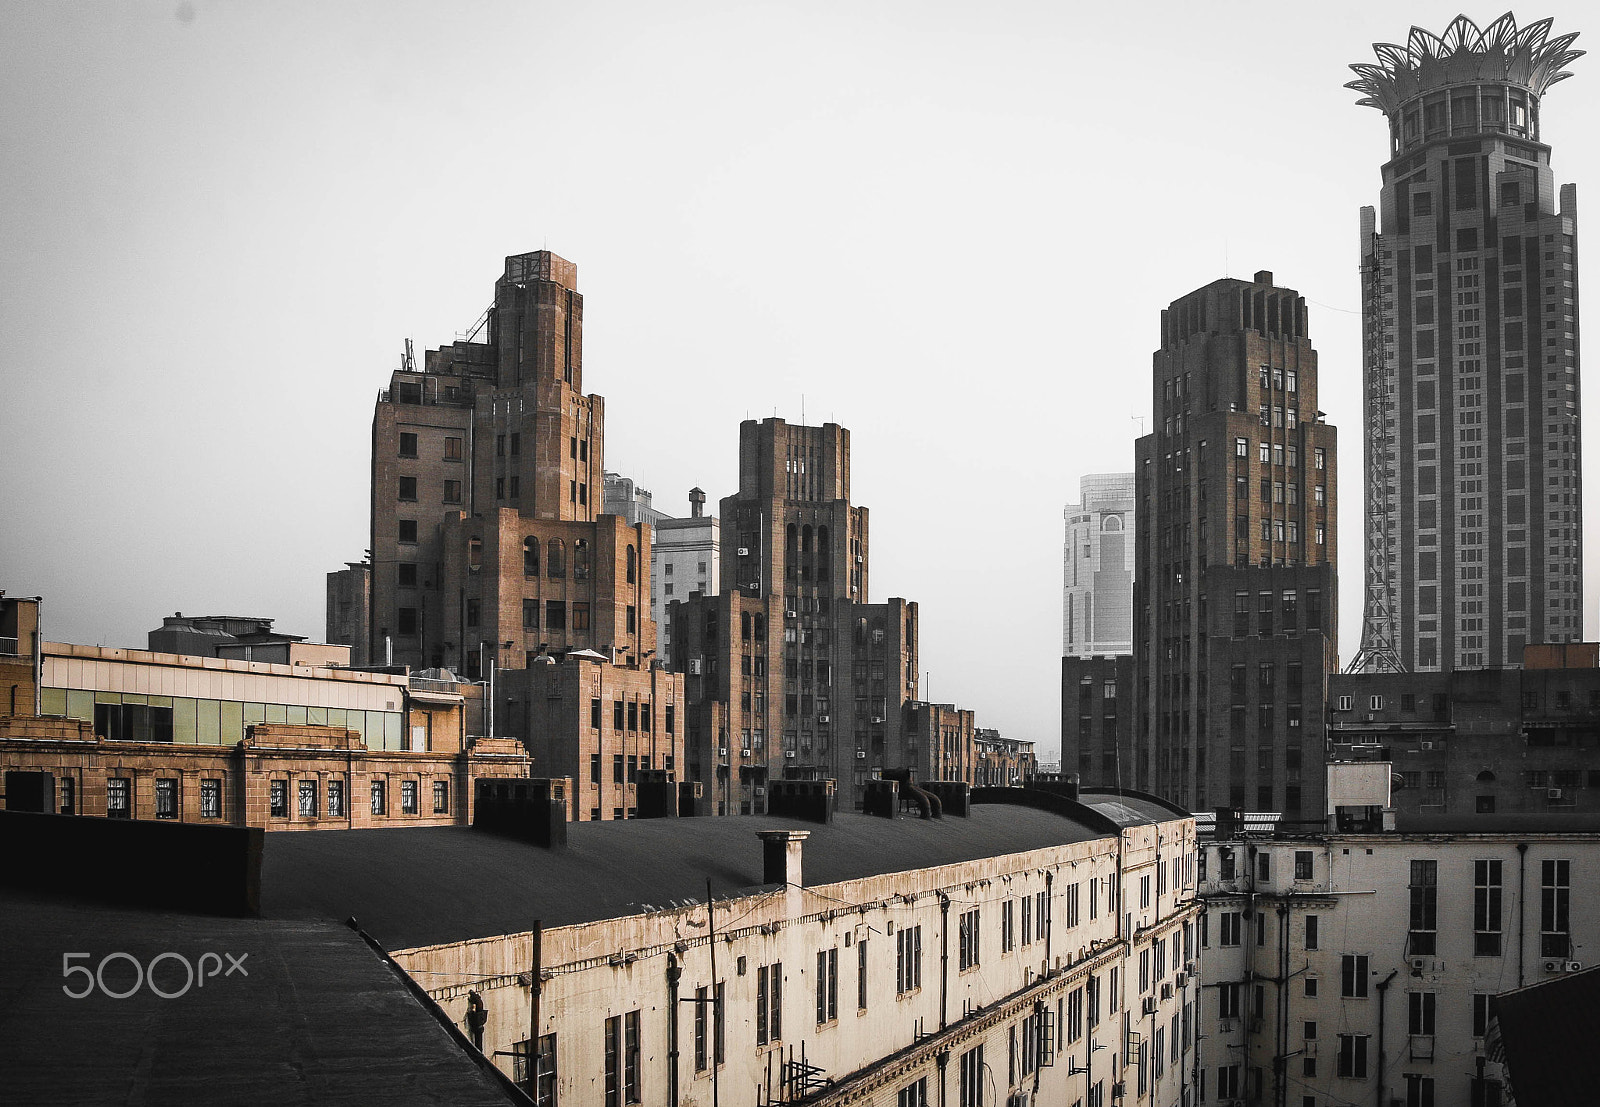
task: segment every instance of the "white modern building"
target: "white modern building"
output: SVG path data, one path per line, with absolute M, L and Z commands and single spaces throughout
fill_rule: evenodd
M 1133 473 L 1085 475 L 1080 482 L 1080 502 L 1065 507 L 1063 650 L 1064 657 L 1132 653 L 1135 495 Z
M 720 587 L 720 524 L 717 517 L 705 515 L 706 494 L 698 486 L 689 490 L 690 517 L 677 519 L 653 507 L 653 494 L 619 473 L 605 473 L 604 512 L 621 516 L 631 524 L 649 523 L 654 531 L 651 548 L 651 615 L 658 628 L 657 650 L 660 661 L 671 663 L 672 629 L 666 617 L 666 605 L 676 600 L 687 600 L 695 591 L 709 596 L 718 594 Z

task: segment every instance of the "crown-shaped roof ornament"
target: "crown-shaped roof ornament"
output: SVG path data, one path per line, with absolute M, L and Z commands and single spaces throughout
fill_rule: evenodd
M 1373 45 L 1379 64 L 1354 64 L 1350 67 L 1360 78 L 1344 86 L 1365 95 L 1358 103 L 1392 113 L 1415 96 L 1432 89 L 1481 81 L 1517 84 L 1540 96 L 1551 85 L 1572 75 L 1563 68 L 1586 52 L 1570 48 L 1578 33 L 1548 39 L 1552 19 L 1547 18 L 1519 29 L 1513 14 L 1508 12 L 1482 29 L 1463 14 L 1452 21 L 1440 37 L 1413 25 L 1404 46 L 1387 43 Z

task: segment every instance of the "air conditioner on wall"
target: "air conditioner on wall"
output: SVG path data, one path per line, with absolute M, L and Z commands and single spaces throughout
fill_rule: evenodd
M 1559 972 L 1564 971 L 1565 962 L 1560 960 L 1547 960 L 1543 961 L 1543 969 L 1547 972 Z
M 691 675 L 698 675 L 702 673 L 702 669 L 703 663 L 701 658 L 691 658 L 688 663 L 689 667 L 688 670 Z
M 818 722 L 825 725 L 831 721 L 829 715 L 824 714 L 817 716 Z
M 796 751 L 790 750 L 785 752 L 785 757 L 791 759 L 796 758 Z
M 1582 971 L 1583 967 L 1582 963 L 1578 961 L 1568 961 L 1564 963 L 1564 971 L 1569 972 L 1577 972 Z
M 725 747 L 720 747 L 717 752 L 719 757 L 723 757 L 724 758 L 728 756 L 728 749 Z
M 856 759 L 866 759 L 867 755 L 866 751 L 862 750 L 858 750 L 856 753 Z
M 1142 1007 L 1142 1013 L 1148 1015 L 1157 1013 L 1157 1000 L 1153 997 L 1147 997 L 1143 1000 Z
M 737 550 L 737 555 L 741 557 L 749 556 L 750 551 L 748 547 L 739 547 Z

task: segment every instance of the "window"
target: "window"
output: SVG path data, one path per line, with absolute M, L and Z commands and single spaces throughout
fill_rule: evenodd
M 1502 862 L 1498 859 L 1474 860 L 1474 953 L 1481 956 L 1499 956 L 1502 951 Z
M 523 573 L 525 577 L 535 577 L 539 576 L 540 552 L 540 540 L 536 537 L 529 537 L 524 540 L 523 547 Z
M 1569 908 L 1570 898 L 1570 859 L 1546 859 L 1541 862 L 1541 957 L 1566 957 L 1570 951 Z
M 1217 1067 L 1217 1097 L 1224 1100 L 1238 1098 L 1242 1095 L 1242 1081 L 1241 1076 L 1242 1066 L 1238 1064 L 1232 1064 Z
M 1219 941 L 1221 946 L 1239 946 L 1241 939 L 1241 912 L 1222 912 L 1219 917 Z
M 1313 851 L 1295 851 L 1295 859 L 1294 880 L 1299 881 L 1313 879 Z
M 980 924 L 979 909 L 973 908 L 961 914 L 958 924 L 959 930 L 959 969 L 964 971 L 979 965 L 979 930 Z
M 513 1044 L 513 1081 L 530 1094 L 536 1107 L 555 1107 L 557 1079 L 556 1058 L 556 1035 L 542 1035 L 538 1040 L 538 1051 L 536 1059 L 536 1075 L 528 1070 L 530 1043 L 527 1039 Z
M 1341 961 L 1341 995 L 1346 998 L 1364 998 L 1368 996 L 1369 959 L 1367 955 L 1359 955 L 1345 954 Z
M 178 815 L 178 782 L 176 778 L 158 778 L 155 782 L 155 816 L 159 819 L 176 819 Z
M 868 979 L 867 968 L 867 953 L 868 941 L 864 939 L 857 942 L 858 966 L 858 1010 L 863 1011 L 867 1009 L 867 983 Z
M 298 784 L 298 811 L 301 818 L 316 818 L 318 814 L 318 791 L 317 782 L 313 780 L 301 780 Z
M 1066 894 L 1066 924 L 1069 928 L 1076 927 L 1080 921 L 1080 885 L 1075 883 L 1068 886 Z
M 1235 456 L 1239 458 L 1246 458 L 1248 455 L 1248 440 L 1244 438 L 1236 438 L 1234 443 L 1235 447 Z
M 413 520 L 403 520 L 398 520 L 398 528 L 397 539 L 400 544 L 415 544 L 418 540 L 417 522 Z
M 921 926 L 902 928 L 897 931 L 897 993 L 902 994 L 918 989 L 921 985 Z
M 462 500 L 462 482 L 454 480 L 444 480 L 443 485 L 444 490 L 443 499 L 446 504 L 460 504 Z
M 1472 993 L 1472 1033 L 1473 1037 L 1481 1038 L 1486 1036 L 1489 1022 L 1491 993 Z
M 757 975 L 757 1002 L 756 1023 L 757 1045 L 762 1046 L 781 1040 L 782 1034 L 781 1020 L 782 1010 L 782 966 L 780 961 L 769 965 L 760 966 Z
M 344 782 L 340 780 L 330 780 L 327 786 L 327 797 L 326 812 L 329 817 L 345 817 L 345 801 Z
M 817 1022 L 819 1026 L 836 1020 L 838 1016 L 837 1005 L 838 949 L 834 948 L 818 951 L 817 958 L 816 998 Z
M 642 1102 L 640 1086 L 640 1012 L 636 1010 L 620 1016 L 605 1019 L 605 1107 L 615 1107 Z
M 218 779 L 203 779 L 200 783 L 200 817 L 205 818 L 222 818 L 222 781 Z
M 435 814 L 446 814 L 449 810 L 449 781 L 438 780 L 433 782 L 433 810 Z
M 1021 901 L 1022 933 L 1022 942 L 1024 946 L 1031 944 L 1033 940 L 1032 933 L 1033 929 L 1032 918 L 1033 900 L 1031 896 L 1024 896 Z
M 1304 947 L 1308 950 L 1315 950 L 1320 949 L 1319 916 L 1315 914 L 1308 914 L 1305 918 L 1305 936 Z
M 444 459 L 459 460 L 463 457 L 462 450 L 463 439 L 458 437 L 446 437 L 444 441 Z
M 373 780 L 371 784 L 371 813 L 375 815 L 385 815 L 387 810 L 386 782 L 382 780 Z
M 984 1073 L 983 1046 L 980 1045 L 962 1054 L 959 1060 L 959 1078 L 958 1101 L 959 1107 L 984 1107 L 983 1087 Z
M 1367 1075 L 1367 1055 L 1368 1035 L 1356 1034 L 1339 1034 L 1338 1039 L 1338 1055 L 1337 1076 L 1364 1079 Z
M 1432 954 L 1436 952 L 1437 938 L 1437 860 L 1412 860 L 1410 864 L 1410 929 L 1408 949 L 1411 954 Z
M 696 1072 L 704 1072 L 708 1067 L 708 1025 L 709 989 L 705 986 L 701 986 L 696 989 L 695 999 L 693 1033 L 694 1065 Z
M 401 808 L 402 814 L 414 815 L 418 813 L 417 782 L 408 780 L 401 782 Z
M 911 1084 L 899 1090 L 897 1096 L 896 1107 L 929 1107 L 927 1078 L 923 1077 Z
M 552 600 L 547 600 L 545 607 L 545 629 L 550 630 L 566 630 L 566 601 Z
M 1068 1043 L 1075 1043 L 1082 1038 L 1084 1029 L 1085 996 L 1083 988 L 1075 988 L 1067 996 L 1065 1036 Z
M 417 478 L 403 476 L 398 478 L 398 500 L 406 502 L 415 502 L 417 498 Z
M 1437 993 L 1429 992 L 1410 992 L 1408 996 L 1408 1033 L 1415 1035 L 1431 1035 L 1435 1034 Z
M 418 454 L 418 434 L 408 432 L 400 432 L 399 439 L 398 456 L 402 458 L 416 458 Z
M 285 818 L 289 817 L 288 804 L 288 781 L 279 779 L 271 781 L 269 785 L 269 816 L 275 818 Z
M 1001 939 L 1002 953 L 1012 952 L 1015 946 L 1015 906 L 1017 902 L 1013 899 L 1006 899 L 1001 907 Z
M 1407 1072 L 1404 1076 L 1407 1092 L 1406 1107 L 1435 1107 L 1434 1088 L 1434 1079 L 1430 1076 Z

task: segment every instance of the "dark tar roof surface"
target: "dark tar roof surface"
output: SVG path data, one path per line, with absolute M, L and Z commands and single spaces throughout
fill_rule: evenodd
M 392 967 L 347 927 L 321 922 L 218 918 L 79 903 L 5 890 L 0 893 L 0 934 L 5 935 L 0 986 L 0 1101 L 18 1104 L 330 1104 L 404 1104 L 503 1105 L 516 1101 L 443 1028 Z M 104 964 L 101 978 L 112 993 L 130 992 L 143 974 L 171 999 L 154 995 L 148 982 L 124 998 L 109 998 L 96 983 L 89 995 L 74 1000 L 63 989 L 82 994 L 87 979 L 77 966 L 96 972 Z M 219 955 L 204 966 L 204 986 L 186 986 L 190 966 L 208 952 Z M 87 954 L 70 962 L 74 971 L 65 974 L 63 954 Z
M 1600 1086 L 1600 1052 L 1593 1047 L 1600 1038 L 1600 969 L 1591 969 L 1499 995 L 1492 1002 L 1513 1091 L 1519 1107 L 1554 1107 L 1595 1102 L 1595 1089 Z
M 1035 808 L 974 804 L 970 817 L 884 819 L 843 812 L 829 825 L 768 816 L 569 823 L 569 846 L 556 851 L 466 828 L 429 828 L 270 835 L 263 859 L 262 908 L 266 918 L 342 920 L 351 916 L 386 949 L 395 950 L 531 930 L 536 919 L 548 927 L 627 916 L 705 899 L 708 878 L 718 898 L 763 885 L 762 830 L 807 830 L 802 849 L 802 882 L 809 887 L 1094 839 L 1103 834 L 1064 816 Z

